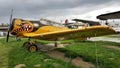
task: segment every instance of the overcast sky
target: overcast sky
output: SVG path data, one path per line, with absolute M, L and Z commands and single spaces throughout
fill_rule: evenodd
M 15 18 L 36 19 L 45 18 L 54 20 L 60 22 L 60 21 L 64 21 L 66 19 L 70 19 L 68 20 L 76 18 L 80 19 L 95 20 L 96 20 L 96 16 L 102 14 L 116 11 L 120 11 L 120 0 L 0 0 L 0 23 L 9 23 L 9 18 L 11 10 L 12 9 L 14 9 L 14 12 L 13 17 Z

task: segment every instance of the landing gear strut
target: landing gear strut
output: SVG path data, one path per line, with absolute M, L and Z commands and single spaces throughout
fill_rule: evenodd
M 23 43 L 23 47 L 28 48 L 28 47 L 30 44 L 30 38 L 27 40 L 28 41 Z
M 60 43 L 59 41 L 55 41 L 54 46 L 57 47 L 61 44 Z
M 55 41 L 55 47 L 59 46 L 58 45 L 57 41 Z

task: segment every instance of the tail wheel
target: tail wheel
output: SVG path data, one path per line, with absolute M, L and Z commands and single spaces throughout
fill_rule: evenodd
M 28 48 L 29 53 L 30 52 L 34 52 L 38 51 L 37 45 L 33 44 L 31 44 Z
M 25 42 L 24 44 L 23 42 L 23 47 L 28 48 L 28 47 L 30 44 L 30 42 Z

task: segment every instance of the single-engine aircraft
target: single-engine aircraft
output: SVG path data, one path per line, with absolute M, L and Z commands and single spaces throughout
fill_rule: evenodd
M 28 40 L 22 45 L 27 48 L 29 48 L 27 49 L 31 52 L 34 52 L 38 50 L 38 44 L 37 46 L 36 42 L 31 42 L 30 40 L 31 38 L 36 40 L 36 39 L 43 40 L 49 40 L 56 41 L 68 39 L 72 39 L 81 38 L 92 37 L 105 35 L 114 34 L 116 33 L 113 29 L 107 26 L 97 26 L 85 27 L 78 29 L 71 29 L 64 27 L 56 26 L 56 23 L 52 23 L 51 21 L 51 23 L 48 21 L 43 20 L 37 21 L 27 20 L 16 18 L 14 18 L 10 24 L 10 26 L 8 30 L 7 40 L 6 40 L 8 43 L 9 36 L 9 32 L 13 35 L 14 35 L 21 38 L 28 38 Z M 57 47 L 57 43 L 55 41 L 55 47 Z

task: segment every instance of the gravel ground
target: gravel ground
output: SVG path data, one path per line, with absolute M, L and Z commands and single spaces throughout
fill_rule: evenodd
M 102 37 L 93 37 L 95 38 L 91 38 L 87 40 L 96 41 L 106 41 L 119 42 L 120 44 L 120 38 L 114 38 Z

